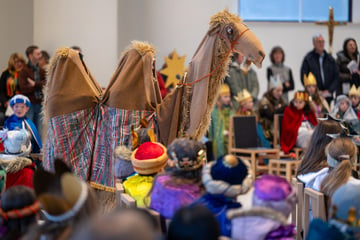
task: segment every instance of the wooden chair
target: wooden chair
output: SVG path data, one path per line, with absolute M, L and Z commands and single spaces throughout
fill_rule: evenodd
M 283 114 L 274 114 L 274 123 L 273 140 L 273 144 L 274 148 L 279 148 L 280 150 L 280 141 L 281 131 L 281 127 L 283 116 Z M 301 153 L 305 150 L 302 148 L 295 147 L 290 151 L 293 151 L 295 153 L 295 157 L 298 161 L 300 159 Z M 284 155 L 280 155 L 281 158 L 287 158 L 290 156 L 286 154 Z
M 292 184 L 296 192 L 297 196 L 297 203 L 295 208 L 292 212 L 291 217 L 292 215 L 292 224 L 293 222 L 296 226 L 296 230 L 297 232 L 296 235 L 296 240 L 302 240 L 301 233 L 303 230 L 303 213 L 304 205 L 303 207 L 304 197 L 304 184 L 295 177 L 293 177 L 292 180 Z
M 124 193 L 124 190 L 121 180 L 117 179 L 116 182 L 115 189 L 116 187 L 115 194 L 115 204 L 120 206 L 121 204 L 121 194 Z
M 125 193 L 121 193 L 120 196 L 120 207 L 123 208 L 132 208 L 136 207 L 136 200 L 132 198 L 129 194 Z
M 229 144 L 228 142 L 229 150 L 229 154 L 240 155 L 244 157 L 250 161 L 252 175 L 255 180 L 257 168 L 258 169 L 269 171 L 267 166 L 257 166 L 257 158 L 260 156 L 266 158 L 279 158 L 279 149 L 275 149 L 261 148 L 257 147 L 256 119 L 255 116 L 234 116 L 230 117 L 229 128 Z
M 304 216 L 303 220 L 304 236 L 305 238 L 307 235 L 310 222 L 310 210 L 312 210 L 312 217 L 313 219 L 318 218 L 322 219 L 323 221 L 327 221 L 327 215 L 326 202 L 325 195 L 322 193 L 310 188 L 305 188 L 304 191 Z
M 269 174 L 285 177 L 290 183 L 292 179 L 292 177 L 296 176 L 296 172 L 299 164 L 300 164 L 301 160 L 285 159 L 270 159 L 269 162 Z

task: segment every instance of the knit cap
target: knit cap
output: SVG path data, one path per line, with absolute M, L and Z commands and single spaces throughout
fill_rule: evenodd
M 31 103 L 29 99 L 29 98 L 24 95 L 20 94 L 18 94 L 14 96 L 10 99 L 10 106 L 12 107 L 17 103 L 22 103 L 26 105 L 28 107 L 32 106 L 31 105 Z
M 213 194 L 223 194 L 228 197 L 235 197 L 240 194 L 246 192 L 251 186 L 252 182 L 251 175 L 248 175 L 248 170 L 246 166 L 243 161 L 232 155 L 226 155 L 220 159 L 216 162 L 211 162 L 206 165 L 203 169 L 202 180 L 207 192 Z

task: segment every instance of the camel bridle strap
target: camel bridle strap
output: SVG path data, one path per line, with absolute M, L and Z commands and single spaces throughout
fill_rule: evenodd
M 208 74 L 190 83 L 177 83 L 178 86 L 190 86 L 206 78 L 211 76 L 212 75 L 223 65 L 225 61 L 229 56 L 231 52 L 232 52 L 234 47 L 238 40 L 243 34 L 249 30 L 249 28 L 247 28 L 239 34 L 238 35 L 234 41 L 230 41 L 231 45 L 231 46 L 228 52 L 227 52 L 225 56 L 219 64 Z M 219 33 L 216 34 L 226 40 L 227 38 L 221 34 Z

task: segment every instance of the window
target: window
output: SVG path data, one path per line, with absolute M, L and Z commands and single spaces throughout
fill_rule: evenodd
M 334 11 L 334 17 L 335 21 L 351 21 L 351 0 L 270 0 L 239 0 L 239 14 L 245 21 L 296 21 L 300 22 L 313 21 L 326 21 L 329 17 L 329 6 L 333 7 Z

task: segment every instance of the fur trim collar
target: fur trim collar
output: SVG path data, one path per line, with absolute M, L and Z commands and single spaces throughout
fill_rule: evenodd
M 131 157 L 132 151 L 127 147 L 122 145 L 117 147 L 116 147 L 114 151 L 114 156 L 118 159 L 120 160 L 131 161 Z
M 29 158 L 21 157 L 13 157 L 15 158 L 8 159 L 0 158 L 0 165 L 5 167 L 7 173 L 14 173 L 19 171 L 26 167 L 31 165 L 32 163 L 32 162 Z
M 222 194 L 227 197 L 233 198 L 241 194 L 245 193 L 251 188 L 252 184 L 252 179 L 251 174 L 248 174 L 241 185 L 231 185 L 228 183 L 224 181 L 220 180 L 213 180 L 212 176 L 211 175 L 211 167 L 216 163 L 214 162 L 210 162 L 210 163 L 204 166 L 202 174 L 202 181 L 205 187 L 207 192 L 213 194 Z
M 281 213 L 270 208 L 258 207 L 254 207 L 250 209 L 241 209 L 243 208 L 236 209 L 232 209 L 226 212 L 228 213 L 226 214 L 229 219 L 232 219 L 240 217 L 257 216 L 270 219 L 279 222 L 283 225 L 288 225 L 287 219 Z

